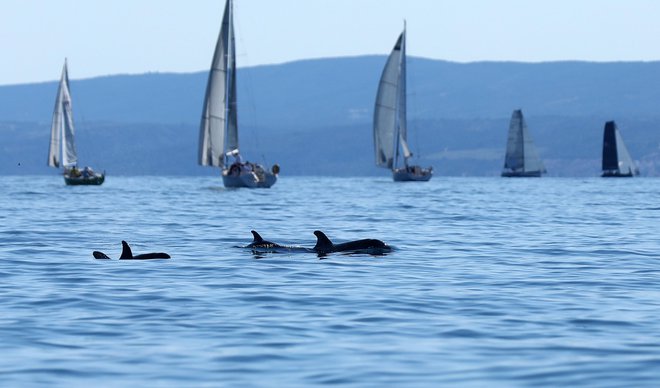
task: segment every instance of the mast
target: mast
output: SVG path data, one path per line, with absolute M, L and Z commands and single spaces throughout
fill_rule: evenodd
M 529 166 L 525 159 L 526 150 L 527 144 L 527 140 L 526 124 L 523 117 L 521 111 L 521 124 L 519 130 L 519 140 L 521 143 L 521 153 L 522 169 L 523 173 L 528 171 Z
M 394 162 L 392 167 L 392 171 L 398 167 L 399 147 L 400 142 L 406 140 L 402 138 L 402 134 L 405 135 L 406 115 L 405 111 L 406 107 L 406 89 L 405 85 L 406 79 L 406 52 L 405 48 L 406 42 L 406 23 L 404 19 L 404 28 L 401 34 L 400 43 L 400 56 L 398 66 L 398 76 L 396 102 L 395 124 L 393 148 Z M 404 160 L 404 164 L 406 164 L 405 159 Z
M 397 131 L 395 135 L 395 145 L 396 161 L 398 161 L 399 152 L 402 152 L 404 164 L 407 168 L 407 160 L 412 156 L 407 141 L 407 48 L 406 50 L 407 42 L 406 36 L 407 34 L 407 27 L 405 19 L 404 21 L 404 28 L 402 33 L 401 52 L 399 67 L 399 77 L 397 99 Z
M 226 141 L 229 131 L 229 126 L 230 102 L 229 104 L 230 79 L 231 79 L 229 66 L 232 55 L 231 51 L 233 35 L 233 0 L 227 0 L 228 14 L 227 12 L 229 26 L 228 31 L 228 40 L 230 43 L 228 44 L 225 59 L 225 70 L 226 68 L 225 77 L 224 100 L 225 117 L 223 129 L 223 136 Z M 223 151 L 224 165 L 228 165 L 227 146 Z

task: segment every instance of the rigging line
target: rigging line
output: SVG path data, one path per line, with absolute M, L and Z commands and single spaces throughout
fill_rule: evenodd
M 263 161 L 265 164 L 267 162 L 260 146 L 258 133 L 259 128 L 259 124 L 257 120 L 255 97 L 253 85 L 252 72 L 248 70 L 250 67 L 250 63 L 246 48 L 247 46 L 244 41 L 240 21 L 235 18 L 234 17 L 235 27 L 238 32 L 234 37 L 238 36 L 241 49 L 241 57 L 245 63 L 242 69 L 242 73 L 246 81 L 242 83 L 245 87 L 247 98 L 244 98 L 244 101 L 248 101 L 251 111 L 250 120 L 252 125 L 250 127 L 250 134 L 255 146 L 257 153 L 260 154 Z M 245 114 L 240 116 L 244 118 Z
M 410 75 L 415 73 L 412 71 L 407 71 L 406 75 L 411 88 L 406 88 L 406 94 L 410 96 L 413 104 L 408 104 L 408 109 L 412 105 L 415 112 L 414 117 L 419 117 L 419 105 L 417 101 L 416 85 L 415 78 Z M 422 154 L 420 146 L 419 137 L 419 132 L 418 119 L 413 120 L 408 120 L 407 124 L 411 124 L 413 125 L 408 127 L 412 127 L 414 133 L 415 149 L 413 155 L 418 161 Z M 415 66 L 415 61 L 408 59 L 406 64 L 408 69 L 406 70 L 412 70 Z M 413 91 L 412 93 L 409 91 Z M 410 109 L 406 110 L 410 111 Z

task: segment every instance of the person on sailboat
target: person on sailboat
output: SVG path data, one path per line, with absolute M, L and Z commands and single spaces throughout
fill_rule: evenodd
M 243 164 L 242 158 L 240 154 L 238 149 L 235 149 L 226 153 L 227 156 L 233 156 L 235 159 L 235 163 L 240 164 L 238 165 Z
M 81 174 L 77 167 L 78 166 L 73 165 L 70 169 L 69 171 L 69 175 L 76 178 L 81 176 Z
M 242 158 L 240 154 L 238 149 L 233 150 L 226 153 L 227 156 L 233 156 L 235 159 L 234 163 L 231 165 L 230 170 L 230 175 L 236 175 L 236 176 L 240 175 L 243 170 L 245 169 L 245 165 L 243 163 Z
M 92 168 L 88 166 L 86 166 L 82 171 L 82 176 L 85 178 L 89 178 L 94 176 L 94 172 Z

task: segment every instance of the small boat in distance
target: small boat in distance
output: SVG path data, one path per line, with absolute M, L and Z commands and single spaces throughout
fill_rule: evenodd
M 376 165 L 383 168 L 392 169 L 393 181 L 429 181 L 433 173 L 432 167 L 425 168 L 415 165 L 409 165 L 408 161 L 412 156 L 407 141 L 406 64 L 406 32 L 405 27 L 388 58 L 380 79 L 375 105 L 373 125 L 373 130 Z M 398 163 L 400 154 L 402 152 L 403 166 Z
M 504 169 L 501 174 L 502 177 L 538 177 L 547 172 L 539 156 L 528 129 L 521 110 L 514 110 L 510 122 L 505 159 Z
M 219 36 L 216 46 L 207 84 L 200 130 L 199 147 L 199 165 L 220 167 L 225 187 L 269 188 L 276 183 L 279 167 L 276 163 L 269 172 L 262 165 L 243 161 L 239 151 L 237 110 L 235 41 L 233 23 L 233 0 L 227 0 Z M 230 163 L 230 156 L 235 160 Z
M 639 175 L 639 171 L 635 165 L 625 145 L 615 122 L 609 120 L 605 125 L 604 130 L 602 160 L 602 173 L 601 177 L 632 177 L 635 175 Z
M 51 135 L 48 160 L 48 165 L 57 168 L 61 166 L 64 168 L 63 174 L 66 185 L 100 185 L 104 182 L 105 174 L 96 173 L 89 167 L 84 167 L 81 171 L 77 165 L 77 156 L 74 138 L 74 130 L 71 99 L 69 85 L 67 61 L 65 59 L 53 114 L 51 130 Z

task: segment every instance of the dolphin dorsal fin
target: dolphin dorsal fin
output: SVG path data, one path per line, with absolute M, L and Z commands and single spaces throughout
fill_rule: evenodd
M 132 251 L 130 247 L 126 242 L 122 240 L 122 253 L 119 259 L 132 259 L 133 257 Z
M 93 251 L 93 255 L 95 259 L 105 259 L 107 260 L 111 258 L 109 257 L 103 253 L 99 251 Z
M 333 244 L 329 239 L 322 231 L 317 230 L 313 232 L 317 238 L 317 242 L 314 248 L 314 250 L 327 250 L 332 248 Z
M 263 242 L 263 238 L 256 232 L 257 231 L 251 230 L 251 234 L 252 233 L 254 237 L 253 244 L 255 243 L 259 243 Z

